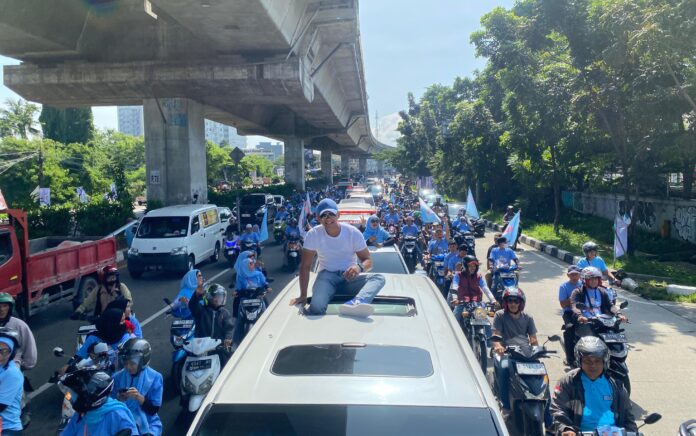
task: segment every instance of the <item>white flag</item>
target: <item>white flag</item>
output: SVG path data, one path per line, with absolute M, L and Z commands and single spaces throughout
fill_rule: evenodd
M 615 219 L 614 232 L 614 257 L 618 258 L 622 256 L 627 252 L 628 238 L 628 227 L 631 221 L 629 217 L 621 217 L 618 213 Z
M 50 206 L 50 188 L 40 188 L 39 191 L 39 204 L 42 206 Z
M 79 201 L 79 202 L 83 203 L 87 203 L 89 200 L 89 198 L 85 191 L 83 187 L 78 187 L 77 189 L 77 193 Z

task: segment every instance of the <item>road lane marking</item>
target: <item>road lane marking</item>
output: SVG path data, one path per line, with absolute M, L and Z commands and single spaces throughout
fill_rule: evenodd
M 54 383 L 44 383 L 44 384 L 27 395 L 30 400 L 36 397 L 54 385 Z M 143 327 L 151 322 L 166 312 L 170 307 L 166 306 L 149 317 L 141 323 L 141 327 Z M 208 281 L 211 282 L 225 273 L 231 270 L 230 268 L 227 268 L 210 278 Z

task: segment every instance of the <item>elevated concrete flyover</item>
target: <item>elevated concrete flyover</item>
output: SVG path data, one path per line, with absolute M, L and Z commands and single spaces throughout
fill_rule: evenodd
M 241 134 L 262 135 L 285 141 L 286 180 L 304 188 L 304 148 L 322 150 L 322 163 L 330 153 L 365 157 L 386 147 L 374 139 L 370 130 L 359 28 L 358 0 L 52 0 L 49 8 L 44 0 L 5 0 L 0 3 L 0 54 L 21 60 L 21 65 L 4 67 L 4 84 L 28 100 L 61 107 L 93 105 L 144 105 L 148 184 L 148 196 L 168 204 L 206 200 L 204 117 L 236 127 Z

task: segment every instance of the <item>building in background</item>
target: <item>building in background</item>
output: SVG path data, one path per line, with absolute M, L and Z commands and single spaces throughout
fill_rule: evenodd
M 118 127 L 118 131 L 125 134 L 136 136 L 143 136 L 143 110 L 142 106 L 119 106 L 117 109 Z
M 274 161 L 272 152 L 261 149 L 257 147 L 258 148 L 246 148 L 241 150 L 246 154 L 244 155 L 258 155 L 263 157 L 271 161 L 272 162 Z
M 237 129 L 233 127 L 229 126 L 229 143 L 233 148 L 238 147 L 241 149 L 247 148 L 247 140 L 246 136 L 239 135 Z
M 260 142 L 256 148 L 264 151 L 271 152 L 273 157 L 269 160 L 276 161 L 279 157 L 283 156 L 283 144 L 279 142 L 274 143 L 268 142 Z

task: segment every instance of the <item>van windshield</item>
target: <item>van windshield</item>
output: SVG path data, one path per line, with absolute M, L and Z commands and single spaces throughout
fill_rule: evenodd
M 274 436 L 278 435 L 369 436 L 373 435 L 386 436 L 405 436 L 431 434 L 436 435 L 468 434 L 475 435 L 491 435 L 502 434 L 502 429 L 497 429 L 490 410 L 486 408 L 430 407 L 408 406 L 356 405 L 265 404 L 213 404 L 194 434 L 207 436 L 214 435 L 229 435 L 250 436 L 255 435 Z
M 158 238 L 172 238 L 186 236 L 188 232 L 189 222 L 189 217 L 145 217 L 138 227 L 137 236 L 139 238 L 153 239 Z
M 266 199 L 265 195 L 247 195 L 242 198 L 242 204 L 250 206 L 261 206 L 265 204 Z

